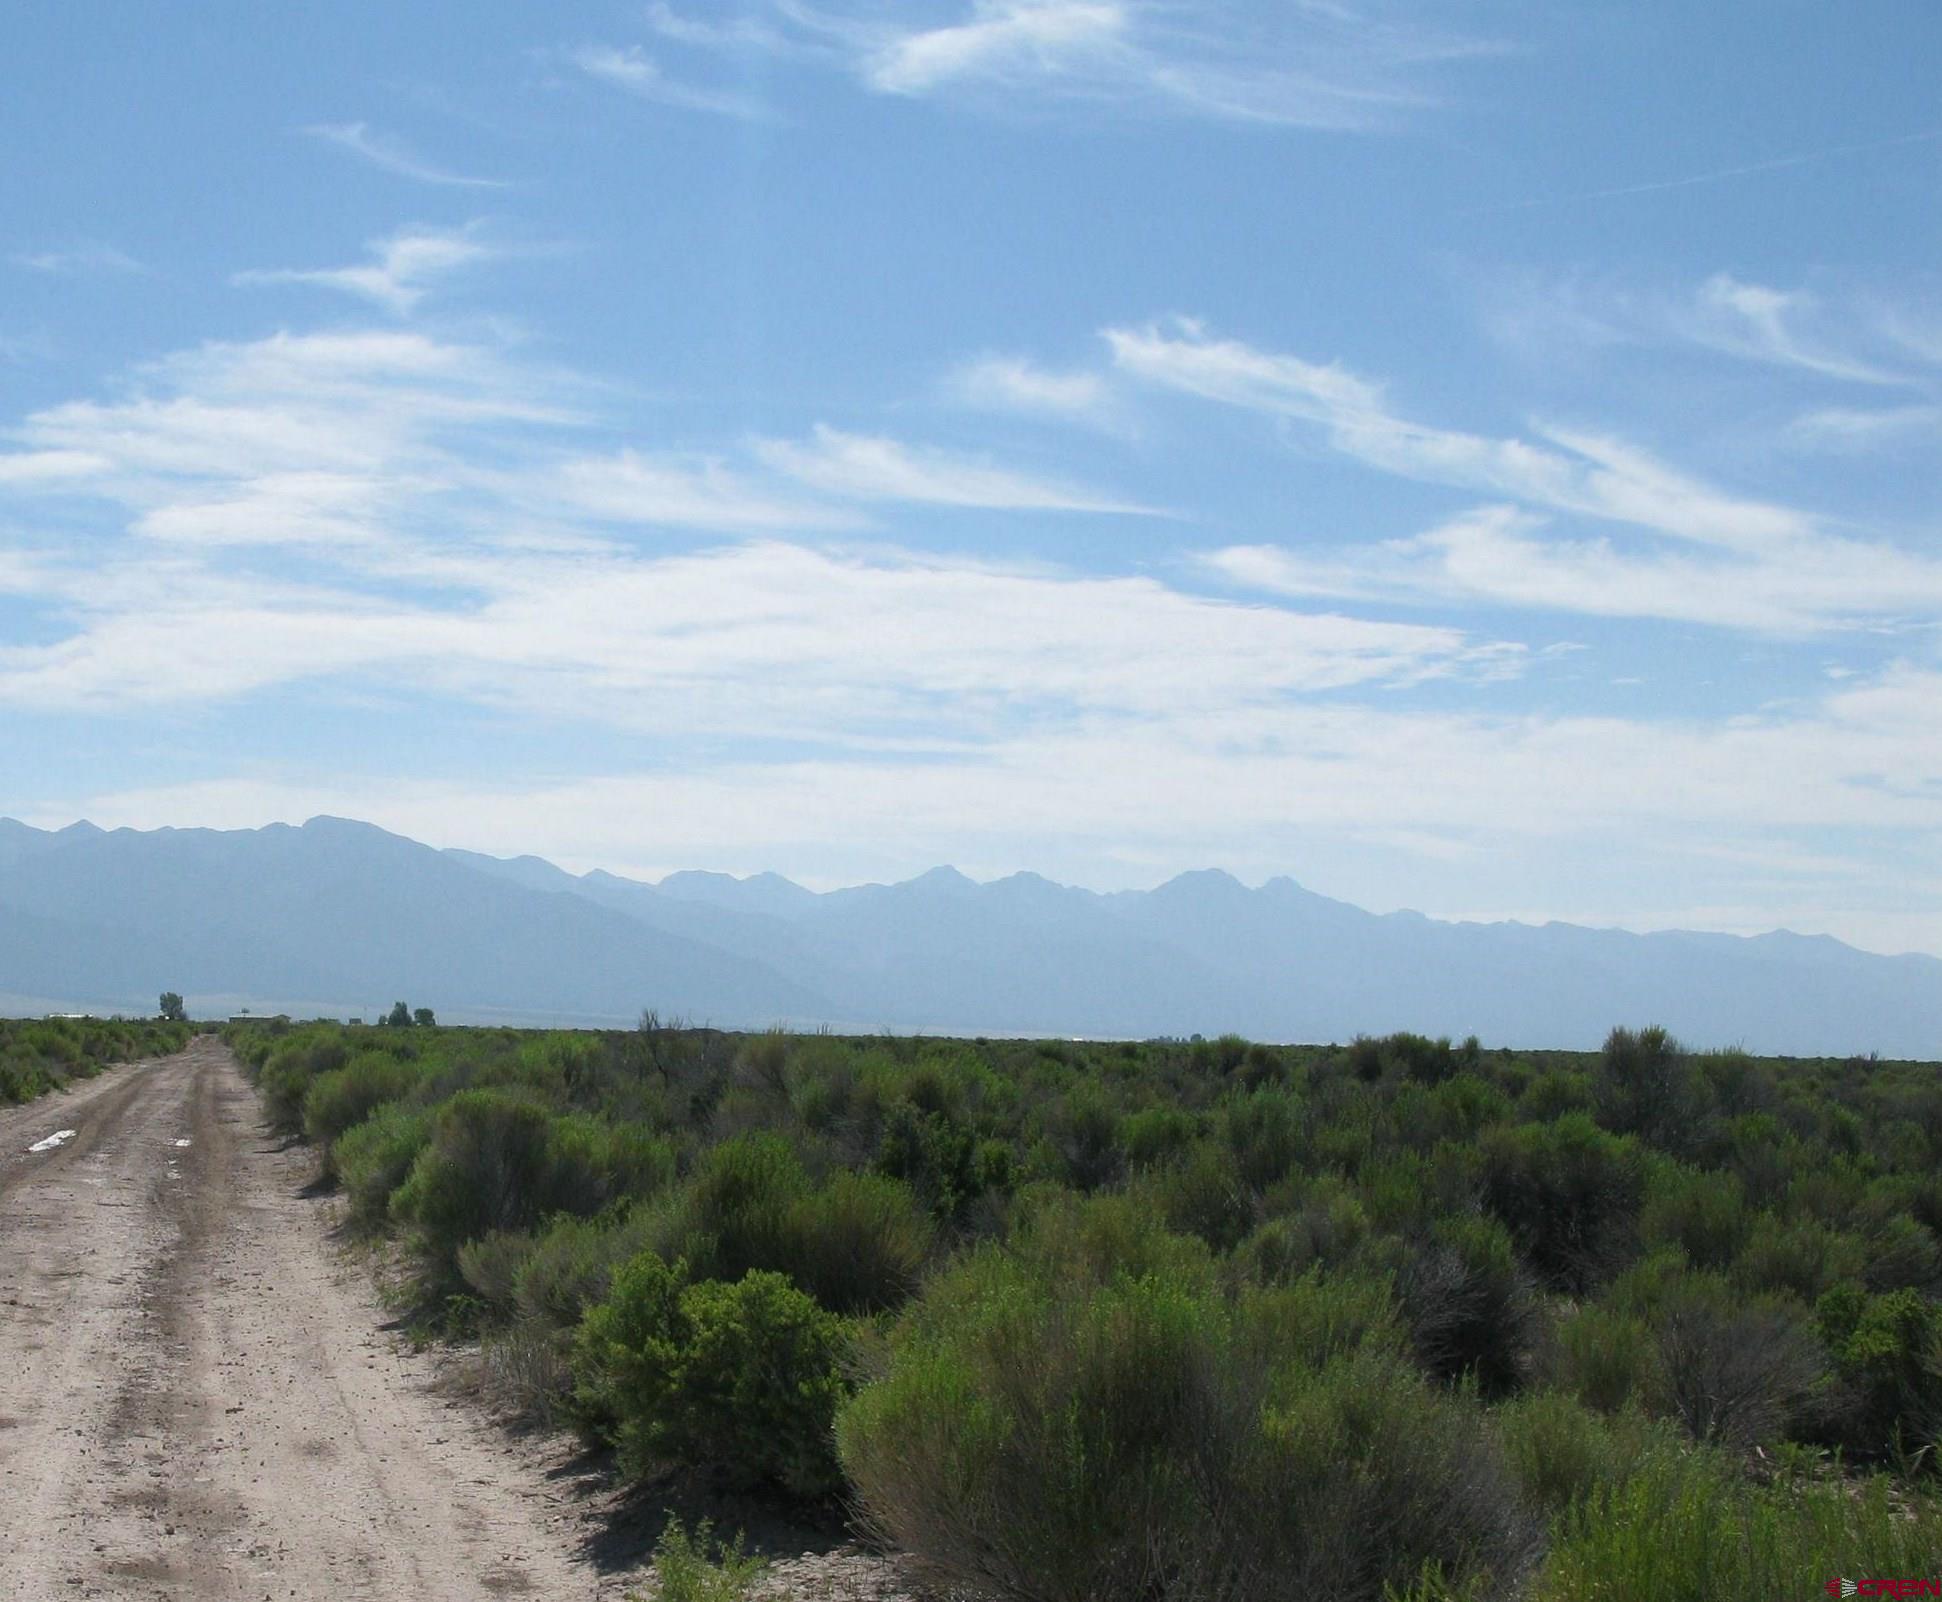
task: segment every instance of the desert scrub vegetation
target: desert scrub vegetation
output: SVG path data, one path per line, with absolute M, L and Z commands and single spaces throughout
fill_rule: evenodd
M 0 1106 L 22 1103 L 61 1088 L 73 1080 L 90 1077 L 115 1064 L 182 1051 L 194 1030 L 182 1021 L 64 1018 L 41 1020 L 0 1019 Z
M 275 1128 L 311 1140 L 355 1230 L 396 1243 L 426 1329 L 478 1341 L 508 1405 L 615 1445 L 625 1472 L 651 1485 L 672 1476 L 866 1526 L 948 1592 L 989 1602 L 1243 1602 L 1315 1591 L 1373 1602 L 1622 1602 L 1730 1580 L 1735 1593 L 1783 1595 L 1841 1572 L 1919 1573 L 1941 1553 L 1942 1083 L 1933 1065 L 1695 1053 L 1658 1030 L 1617 1030 L 1600 1053 L 1513 1052 L 1404 1035 L 1318 1048 L 1211 1040 L 1093 1043 L 734 1034 L 647 1021 L 640 1030 L 578 1033 L 257 1025 L 231 1031 Z

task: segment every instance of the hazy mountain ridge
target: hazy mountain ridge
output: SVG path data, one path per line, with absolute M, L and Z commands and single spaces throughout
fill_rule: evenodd
M 1094 893 L 1023 873 L 981 885 L 947 868 L 904 882 L 817 893 L 777 876 L 679 872 L 654 885 L 598 871 L 578 877 L 536 857 L 505 859 L 430 848 L 365 824 L 325 818 L 249 831 L 38 829 L 0 819 L 0 993 L 146 1008 L 162 987 L 256 1009 L 298 1003 L 356 1016 L 403 997 L 452 1019 L 626 1022 L 645 1008 L 725 1025 L 791 1024 L 983 1033 L 1128 1035 L 1237 1032 L 1264 1039 L 1339 1039 L 1402 1028 L 1529 1046 L 1590 1046 L 1615 1022 L 1661 1022 L 1698 1044 L 1741 1043 L 1760 1051 L 1942 1057 L 1942 961 L 1925 956 L 1879 957 L 1823 937 L 1636 934 L 1563 925 L 1446 923 L 1411 912 L 1376 915 L 1277 878 L 1254 890 L 1215 869 L 1183 874 L 1152 890 Z

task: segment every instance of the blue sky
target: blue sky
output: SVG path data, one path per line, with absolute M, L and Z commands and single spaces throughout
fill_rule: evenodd
M 1209 864 L 1438 915 L 1831 932 L 1873 949 L 1942 951 L 1942 21 L 1929 0 L 1596 7 L 1137 0 L 765 0 L 709 6 L 16 6 L 0 81 L 0 809 L 39 823 L 247 825 L 337 811 L 433 841 L 655 876 L 672 868 L 776 869 L 815 885 L 904 876 L 945 860 L 981 878 L 1023 868 L 1106 889 Z

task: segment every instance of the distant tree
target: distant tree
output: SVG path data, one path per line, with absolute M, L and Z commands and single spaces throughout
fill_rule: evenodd
M 436 1022 L 433 1010 L 427 1007 L 419 1007 L 414 1010 L 412 1015 L 415 1026 L 423 1028 L 434 1028 Z
M 164 1021 L 181 1022 L 186 1021 L 186 1010 L 182 995 L 171 990 L 160 993 L 159 1002 L 159 1014 Z
M 395 1001 L 384 1020 L 384 1024 L 389 1027 L 403 1028 L 412 1026 L 412 1017 L 410 1009 L 404 1000 Z

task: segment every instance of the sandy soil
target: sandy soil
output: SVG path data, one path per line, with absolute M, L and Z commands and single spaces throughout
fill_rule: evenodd
M 252 1093 L 224 1047 L 205 1038 L 177 1057 L 124 1067 L 68 1092 L 0 1113 L 0 1602 L 79 1598 L 472 1602 L 500 1596 L 612 1602 L 634 1589 L 652 1595 L 617 1495 L 561 1441 L 512 1442 L 441 1381 L 442 1364 L 386 1329 L 368 1273 L 331 1243 L 331 1204 L 305 1194 L 312 1161 L 263 1133 Z M 776 1596 L 892 1599 L 894 1575 L 854 1549 L 790 1556 L 777 1550 Z M 70 1128 L 73 1138 L 36 1154 L 27 1148 Z

